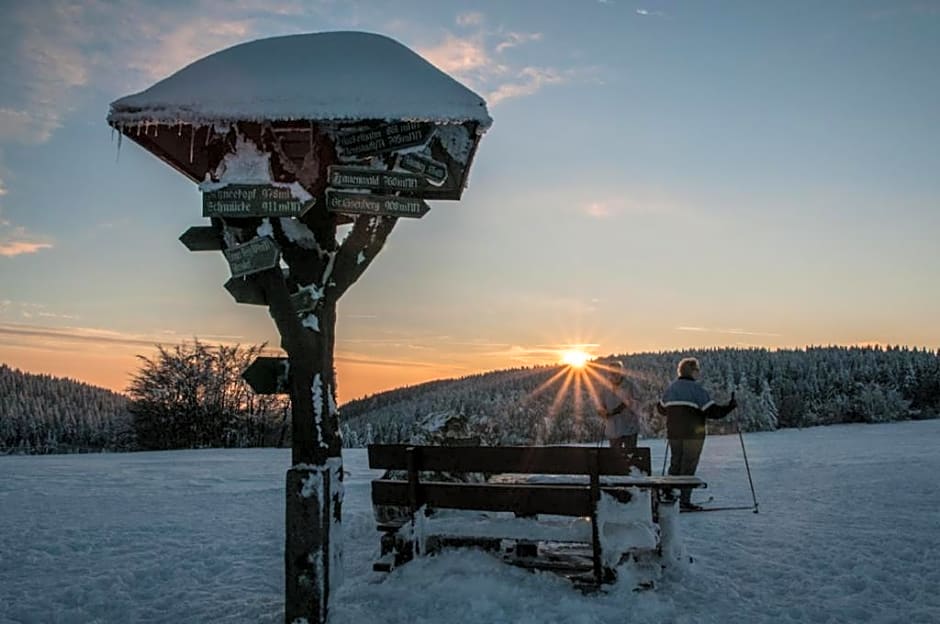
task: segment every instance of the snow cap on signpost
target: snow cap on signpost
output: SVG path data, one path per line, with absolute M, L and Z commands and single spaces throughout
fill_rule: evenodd
M 262 161 L 260 169 L 271 168 L 270 179 L 277 183 L 299 182 L 312 196 L 324 192 L 327 172 L 316 172 L 317 164 L 307 159 L 312 142 L 326 139 L 335 147 L 337 167 L 358 167 L 373 171 L 380 163 L 400 177 L 388 190 L 407 197 L 410 184 L 424 199 L 459 199 L 479 139 L 492 122 L 482 98 L 403 45 L 386 36 L 362 32 L 326 32 L 268 38 L 237 45 L 200 59 L 142 91 L 116 100 L 111 105 L 108 122 L 113 127 L 198 183 L 218 179 L 219 167 L 224 154 L 235 152 L 233 128 L 238 127 L 266 153 L 276 151 L 277 157 Z M 261 183 L 241 177 L 240 183 Z

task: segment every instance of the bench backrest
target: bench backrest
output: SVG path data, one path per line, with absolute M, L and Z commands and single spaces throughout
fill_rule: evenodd
M 478 446 L 452 447 L 407 445 L 369 445 L 368 450 L 370 469 L 435 471 L 455 473 L 503 473 L 587 475 L 593 474 L 622 476 L 630 475 L 632 469 L 637 468 L 647 474 L 651 474 L 651 457 L 649 448 L 639 447 L 628 453 L 619 449 L 588 447 L 554 446 L 538 447 L 484 447 Z M 415 465 L 409 465 L 409 454 L 411 461 Z

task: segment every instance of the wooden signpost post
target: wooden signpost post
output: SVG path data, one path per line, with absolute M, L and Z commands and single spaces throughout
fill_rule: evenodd
M 257 393 L 288 392 L 291 400 L 292 465 L 285 476 L 285 623 L 324 624 L 341 562 L 342 465 L 334 354 L 338 301 L 376 258 L 399 217 L 419 218 L 430 210 L 424 199 L 459 200 L 479 141 L 491 121 L 483 100 L 398 43 L 380 35 L 344 32 L 286 36 L 246 43 L 202 59 L 144 91 L 112 102 L 109 125 L 203 187 L 202 213 L 213 225 L 189 228 L 179 239 L 191 251 L 222 250 L 232 272 L 225 286 L 237 302 L 265 306 L 280 335 L 285 358 L 260 357 L 247 368 L 243 376 Z M 239 94 L 229 81 L 232 74 L 257 91 Z M 321 79 L 324 74 L 342 76 L 335 85 Z M 337 226 L 352 223 L 343 239 Z M 380 87 L 393 75 L 395 88 Z M 366 51 L 375 62 L 362 63 Z M 419 92 L 425 97 L 400 97 Z M 287 84 L 297 88 L 281 93 Z

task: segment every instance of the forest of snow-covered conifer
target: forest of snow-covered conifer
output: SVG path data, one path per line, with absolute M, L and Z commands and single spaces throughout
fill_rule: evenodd
M 127 398 L 123 395 L 98 387 L 72 380 L 28 373 L 0 364 L 0 453 L 58 453 L 109 450 L 132 450 L 135 446 L 131 417 L 127 410 Z
M 665 425 L 653 407 L 674 374 L 677 361 L 685 355 L 699 356 L 703 367 L 703 383 L 717 401 L 725 401 L 734 391 L 739 405 L 731 420 L 710 422 L 712 433 L 733 431 L 735 426 L 748 431 L 854 422 L 880 422 L 940 416 L 940 352 L 898 347 L 817 347 L 799 350 L 722 349 L 609 356 L 623 361 L 638 389 L 644 406 L 643 435 L 660 436 Z M 145 410 L 123 395 L 75 381 L 26 373 L 0 364 L 0 453 L 42 453 L 289 444 L 290 433 L 279 411 L 255 405 L 235 410 L 231 425 L 204 416 L 204 408 L 176 413 L 168 404 Z M 470 433 L 488 444 L 547 444 L 569 442 L 594 442 L 602 439 L 603 422 L 596 414 L 586 376 L 560 365 L 499 371 L 397 389 L 347 403 L 341 407 L 345 446 L 360 446 L 372 442 L 408 441 L 421 427 L 422 420 L 453 414 L 464 417 Z M 186 422 L 186 430 L 195 432 L 191 439 L 164 440 L 147 432 L 164 429 L 172 412 Z M 211 394 L 206 383 L 190 384 L 195 397 L 177 396 L 183 405 L 198 403 Z M 190 362 L 191 351 L 205 348 L 198 344 L 163 354 Z M 199 377 L 186 368 L 183 377 L 191 381 Z
M 869 347 L 814 347 L 800 350 L 718 349 L 608 356 L 622 361 L 639 390 L 644 409 L 643 436 L 659 436 L 665 424 L 654 408 L 663 390 L 674 377 L 676 365 L 683 356 L 696 356 L 702 361 L 703 383 L 717 401 L 726 401 L 734 391 L 739 407 L 727 421 L 712 421 L 709 425 L 712 432 L 733 431 L 736 426 L 748 431 L 857 422 L 877 422 L 936 417 L 940 411 L 940 353 L 924 349 Z M 348 403 L 342 409 L 346 445 L 356 446 L 372 442 L 406 441 L 420 429 L 420 421 L 429 415 L 454 414 L 465 417 L 472 434 L 491 444 L 594 442 L 603 439 L 603 421 L 597 416 L 587 381 L 591 375 L 577 375 L 561 365 L 499 371 L 452 380 L 437 381 L 384 393 Z

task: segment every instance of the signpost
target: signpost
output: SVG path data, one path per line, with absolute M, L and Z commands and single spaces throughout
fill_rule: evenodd
M 341 156 L 356 157 L 378 154 L 399 150 L 424 144 L 428 141 L 433 133 L 435 127 L 431 124 L 414 122 L 402 122 L 388 124 L 366 130 L 359 130 L 341 134 L 337 137 L 336 145 Z
M 267 306 L 287 358 L 260 357 L 244 371 L 244 378 L 258 393 L 290 393 L 291 463 L 285 479 L 284 623 L 325 624 L 332 590 L 341 579 L 342 551 L 337 542 L 342 519 L 343 477 L 334 348 L 338 301 L 374 262 L 400 217 L 418 218 L 430 211 L 425 199 L 459 200 L 479 141 L 490 122 L 484 101 L 395 41 L 374 33 L 308 33 L 246 43 L 202 59 L 146 90 L 112 102 L 108 122 L 114 129 L 196 183 L 219 179 L 228 184 L 202 194 L 202 213 L 215 227 L 193 227 L 179 238 L 189 250 L 223 250 L 233 275 L 224 286 L 238 302 Z M 220 93 L 213 81 L 222 65 L 239 78 Z M 401 90 L 384 88 L 389 79 L 401 84 Z M 337 229 L 351 222 L 348 233 Z
M 229 264 L 233 278 L 242 277 L 276 267 L 280 256 L 280 250 L 272 238 L 265 236 L 256 238 L 248 242 L 223 251 L 225 257 Z
M 397 217 L 419 218 L 424 216 L 430 209 L 427 203 L 420 199 L 414 198 L 349 192 L 326 189 L 327 209 L 332 212 L 351 214 L 366 214 Z
M 289 392 L 288 376 L 289 372 L 289 366 L 288 359 L 283 357 L 264 357 L 257 357 L 242 373 L 242 377 L 257 394 L 284 394 Z
M 447 169 L 446 165 L 432 159 L 416 154 L 403 154 L 399 160 L 399 166 L 409 171 L 420 174 L 432 181 L 438 184 L 442 184 L 447 179 Z
M 425 177 L 410 173 L 380 170 L 357 167 L 333 165 L 329 167 L 329 183 L 331 187 L 338 188 L 372 190 L 382 192 L 400 192 L 407 195 L 418 195 L 430 187 Z
M 192 226 L 179 237 L 180 242 L 191 251 L 218 251 L 223 248 L 221 232 L 217 228 L 210 226 Z
M 232 184 L 213 191 L 208 191 L 203 194 L 203 217 L 299 217 L 306 213 L 314 204 L 316 200 L 302 201 L 296 198 L 288 186 Z

